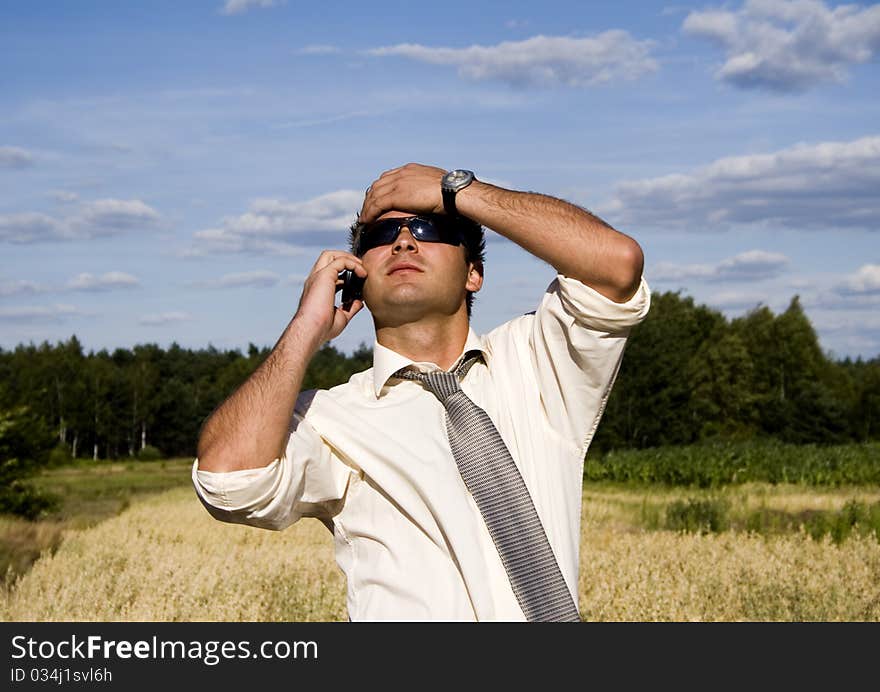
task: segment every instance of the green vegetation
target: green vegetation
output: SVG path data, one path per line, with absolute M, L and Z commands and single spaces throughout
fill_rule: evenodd
M 59 467 L 86 455 L 94 461 L 123 459 L 150 462 L 169 457 L 195 457 L 199 430 L 205 418 L 259 366 L 270 350 L 251 345 L 246 356 L 235 350 L 222 352 L 212 347 L 195 352 L 173 345 L 166 351 L 153 344 L 86 354 L 75 335 L 65 343 L 21 346 L 10 352 L 0 350 L 0 512 L 33 519 L 53 512 L 53 496 L 42 491 L 43 483 L 27 484 L 24 480 L 41 469 Z M 303 383 L 306 388 L 330 388 L 371 365 L 371 351 L 364 346 L 348 357 L 327 344 L 313 358 Z
M 880 502 L 868 503 L 857 500 L 849 500 L 840 510 L 815 510 L 787 511 L 762 507 L 737 518 L 731 518 L 731 503 L 723 498 L 700 499 L 691 497 L 686 500 L 677 500 L 667 505 L 665 527 L 670 530 L 691 533 L 718 533 L 732 529 L 765 535 L 793 533 L 803 530 L 815 540 L 820 540 L 827 536 L 838 545 L 854 534 L 869 535 L 880 541 Z
M 725 500 L 689 498 L 685 501 L 677 500 L 668 505 L 666 509 L 666 527 L 671 530 L 693 533 L 717 533 L 725 530 L 729 527 L 728 514 L 729 505 Z
M 649 314 L 631 333 L 621 368 L 593 443 L 593 450 L 615 450 L 692 444 L 703 440 L 766 437 L 793 444 L 839 444 L 880 440 L 880 358 L 837 361 L 822 352 L 816 335 L 796 296 L 782 314 L 774 315 L 764 306 L 730 322 L 720 313 L 673 292 L 654 293 Z
M 752 482 L 781 483 L 794 483 L 817 486 L 831 486 L 880 484 L 880 443 L 835 445 L 831 446 L 789 444 L 770 439 L 744 441 L 719 441 L 683 446 L 669 446 L 638 450 L 613 451 L 600 456 L 589 453 L 586 460 L 584 475 L 587 481 L 612 481 L 622 483 L 649 484 L 657 483 L 670 486 L 692 486 L 702 488 L 717 488 L 726 485 Z
M 203 420 L 257 368 L 270 351 L 251 345 L 246 355 L 236 350 L 221 351 L 212 347 L 193 351 L 173 344 L 167 351 L 154 344 L 86 353 L 76 336 L 61 344 L 20 345 L 12 351 L 0 350 L 0 417 L 26 408 L 43 429 L 34 433 L 31 458 L 41 457 L 37 465 L 45 465 L 48 449 L 57 444 L 53 459 L 88 456 L 94 459 L 150 458 L 194 456 L 198 433 Z M 304 388 L 326 388 L 338 384 L 371 365 L 371 351 L 364 346 L 348 357 L 327 344 L 315 355 L 304 380 Z
M 52 508 L 53 500 L 50 496 L 42 493 L 25 483 L 26 478 L 49 461 L 52 438 L 42 418 L 34 413 L 28 406 L 21 405 L 7 410 L 0 410 L 0 513 L 8 513 L 32 519 Z
M 155 461 L 161 459 L 161 452 L 155 447 L 151 445 L 146 445 L 137 452 L 137 458 L 142 461 Z
M 7 584 L 23 573 L 43 554 L 54 551 L 60 543 L 65 531 L 87 528 L 118 514 L 138 498 L 189 484 L 192 459 L 174 459 L 156 462 L 93 462 L 89 460 L 79 460 L 63 467 L 45 469 L 26 481 L 20 482 L 17 491 L 22 497 L 33 496 L 50 499 L 50 503 L 38 515 L 38 521 L 20 519 L 13 516 L 0 516 L 0 575 Z
M 70 522 L 71 528 L 81 528 L 117 514 L 129 505 L 134 498 L 189 484 L 193 459 L 179 458 L 152 462 L 129 461 L 125 462 L 94 462 L 85 459 L 58 469 L 47 469 L 29 480 L 28 484 L 37 490 L 53 496 L 57 500 L 54 509 L 42 517 L 49 520 Z
M 830 537 L 835 544 L 839 544 L 854 534 L 865 535 L 872 535 L 880 542 L 880 502 L 868 503 L 850 499 L 840 510 L 826 511 L 805 510 L 801 512 L 791 513 L 771 510 L 764 508 L 754 511 L 746 518 L 744 528 L 748 531 L 765 535 L 792 532 L 803 528 L 812 538 L 819 540 L 826 536 Z

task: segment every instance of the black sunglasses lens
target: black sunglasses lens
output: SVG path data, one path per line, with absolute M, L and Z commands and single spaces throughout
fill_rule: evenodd
M 363 231 L 359 242 L 361 255 L 373 248 L 393 243 L 403 226 L 407 227 L 414 238 L 419 241 L 426 242 L 440 242 L 455 245 L 462 243 L 461 235 L 452 224 L 445 223 L 443 219 L 435 219 L 419 217 L 402 217 L 387 219 L 376 222 Z
M 438 224 L 431 220 L 416 217 L 410 220 L 407 225 L 412 235 L 418 240 L 429 242 L 437 242 L 439 238 Z
M 401 224 L 398 219 L 388 219 L 376 222 L 365 229 L 362 233 L 360 239 L 360 253 L 362 254 L 370 249 L 392 243 L 397 236 L 401 227 Z
M 410 229 L 413 236 L 420 240 L 428 242 L 436 242 L 453 245 L 458 245 L 462 243 L 464 238 L 460 228 L 444 217 L 435 217 L 427 219 L 414 219 Z

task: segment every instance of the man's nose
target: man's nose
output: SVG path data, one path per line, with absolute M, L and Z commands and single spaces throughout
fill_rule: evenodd
M 418 245 L 415 239 L 410 232 L 408 227 L 403 226 L 393 244 L 392 249 L 393 254 L 404 250 L 418 252 Z

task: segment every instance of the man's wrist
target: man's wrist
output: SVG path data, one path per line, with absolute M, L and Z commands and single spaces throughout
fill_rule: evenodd
M 318 319 L 313 318 L 304 312 L 298 312 L 287 326 L 278 344 L 284 351 L 295 354 L 294 358 L 303 356 L 310 358 L 319 350 L 327 340 L 326 336 L 330 329 Z
M 483 224 L 484 210 L 499 190 L 499 188 L 479 180 L 475 178 L 471 184 L 457 193 L 456 198 L 456 207 L 459 214 L 479 223 Z

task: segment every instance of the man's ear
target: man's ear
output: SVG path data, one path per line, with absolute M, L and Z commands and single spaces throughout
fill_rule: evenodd
M 482 261 L 468 262 L 468 274 L 466 286 L 466 290 L 476 293 L 481 289 L 483 282 L 483 273 L 484 269 Z

